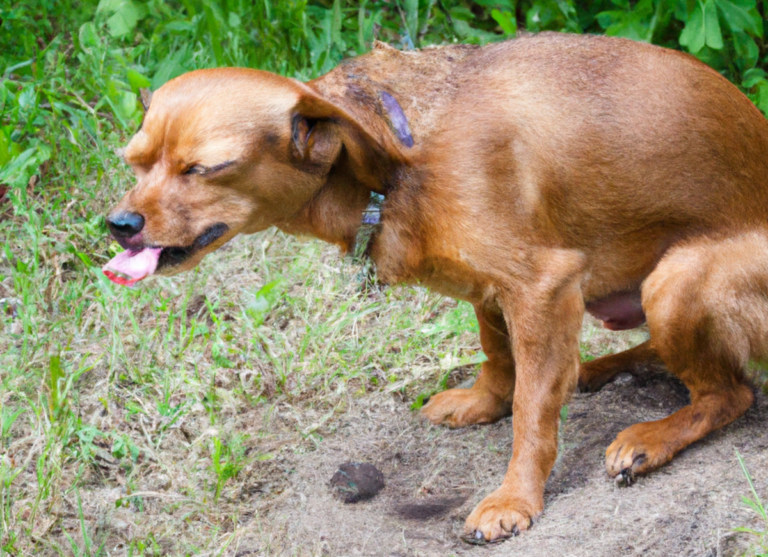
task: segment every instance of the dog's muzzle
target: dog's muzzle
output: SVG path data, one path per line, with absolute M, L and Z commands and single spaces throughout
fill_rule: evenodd
M 195 239 L 193 243 L 187 246 L 146 246 L 130 247 L 109 261 L 102 269 L 104 274 L 113 282 L 123 285 L 131 285 L 162 269 L 179 265 L 223 236 L 230 229 L 225 223 L 218 223 L 209 227 Z

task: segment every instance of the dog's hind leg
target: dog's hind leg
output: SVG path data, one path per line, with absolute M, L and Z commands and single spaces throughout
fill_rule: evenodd
M 481 345 L 488 360 L 482 364 L 481 372 L 471 389 L 451 389 L 434 395 L 422 410 L 422 414 L 435 424 L 443 424 L 453 428 L 457 428 L 480 423 L 491 423 L 511 414 L 515 380 L 515 368 L 508 330 L 501 310 L 494 312 L 477 303 L 475 310 L 480 328 Z
M 583 362 L 580 366 L 578 387 L 581 392 L 594 392 L 599 390 L 619 373 L 624 372 L 634 372 L 640 368 L 650 365 L 658 365 L 662 363 L 656 352 L 651 345 L 651 341 L 647 341 L 639 345 L 622 352 L 601 357 L 588 362 Z
M 611 476 L 650 472 L 671 460 L 677 452 L 742 415 L 753 402 L 753 392 L 743 374 L 750 358 L 765 358 L 768 345 L 768 236 L 763 231 L 746 233 L 723 239 L 699 239 L 671 249 L 643 284 L 643 305 L 649 324 L 652 345 L 669 370 L 683 381 L 690 391 L 691 404 L 660 421 L 636 424 L 622 431 L 606 451 L 606 469 Z

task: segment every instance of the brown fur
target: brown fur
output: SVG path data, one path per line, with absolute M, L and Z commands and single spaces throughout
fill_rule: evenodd
M 768 123 L 747 98 L 717 73 L 690 56 L 644 44 L 603 37 L 545 34 L 486 47 L 455 46 L 405 53 L 381 45 L 307 85 L 263 72 L 239 69 L 202 70 L 175 79 L 156 91 L 142 128 L 127 147 L 126 160 L 135 168 L 139 182 L 117 207 L 144 215 L 143 244 L 157 246 L 186 245 L 213 223 L 226 222 L 230 232 L 180 266 L 165 269 L 166 274 L 187 269 L 237 233 L 252 233 L 274 225 L 292 233 L 309 234 L 351 249 L 371 190 L 386 193 L 382 225 L 370 249 L 381 279 L 390 283 L 417 282 L 475 305 L 487 360 L 473 389 L 453 389 L 434 396 L 422 411 L 434 423 L 456 427 L 491 422 L 513 412 L 513 455 L 503 485 L 480 503 L 466 521 L 467 532 L 493 540 L 527 528 L 543 508 L 543 488 L 556 457 L 559 412 L 579 377 L 578 334 L 585 307 L 616 328 L 635 325 L 646 315 L 652 335 L 649 345 L 582 366 L 581 383 L 597 389 L 622 368 L 660 358 L 691 390 L 691 404 L 662 421 L 635 425 L 621 433 L 605 453 L 608 474 L 651 472 L 687 445 L 742 415 L 753 399 L 742 375 L 748 359 L 768 354 Z M 407 116 L 415 145 L 408 149 L 398 141 L 379 99 L 383 91 L 395 96 Z M 191 165 L 213 166 L 232 160 L 237 163 L 210 176 L 182 174 Z

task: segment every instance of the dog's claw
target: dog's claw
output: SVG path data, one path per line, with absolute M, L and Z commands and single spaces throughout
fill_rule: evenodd
M 630 466 L 626 468 L 622 469 L 620 473 L 616 476 L 614 480 L 616 487 L 628 487 L 632 485 L 635 481 L 635 475 Z
M 511 537 L 517 536 L 519 534 L 519 530 L 516 525 L 510 535 L 502 536 L 492 540 L 486 540 L 483 533 L 478 530 L 471 534 L 467 534 L 460 537 L 464 542 L 473 545 L 483 546 L 483 545 L 500 543 Z
M 462 541 L 471 545 L 476 545 L 480 546 L 488 544 L 483 535 L 481 531 L 475 531 L 472 533 L 461 536 Z

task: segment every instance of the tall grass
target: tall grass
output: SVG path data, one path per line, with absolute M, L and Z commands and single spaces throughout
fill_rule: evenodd
M 155 87 L 188 70 L 223 65 L 258 67 L 306 81 L 328 70 L 343 58 L 367 51 L 375 38 L 406 48 L 456 41 L 482 43 L 515 36 L 521 29 L 605 32 L 692 50 L 746 89 L 763 110 L 768 109 L 761 5 L 749 0 L 602 2 L 484 0 L 252 1 L 246 0 L 38 0 L 0 5 L 0 449 L 0 555 L 102 555 L 111 515 L 94 516 L 93 493 L 103 488 L 119 490 L 113 510 L 163 518 L 134 534 L 123 549 L 132 555 L 189 554 L 221 550 L 231 537 L 222 533 L 232 514 L 240 512 L 235 482 L 244 469 L 264 470 L 282 451 L 267 427 L 246 434 L 233 418 L 243 411 L 268 425 L 280 407 L 312 418 L 296 425 L 287 450 L 302 451 L 316 447 L 350 399 L 372 392 L 393 392 L 418 406 L 426 394 L 454 383 L 462 372 L 481 361 L 472 308 L 415 289 L 365 290 L 354 280 L 359 269 L 339 261 L 334 250 L 315 242 L 303 244 L 272 231 L 235 242 L 233 248 L 211 255 L 199 269 L 177 279 L 157 279 L 136 289 L 118 289 L 102 277 L 98 268 L 118 249 L 108 238 L 102 215 L 131 184 L 131 177 L 115 152 L 139 125 L 138 88 Z M 161 486 L 172 485 L 175 499 L 163 507 L 142 484 L 152 478 Z

